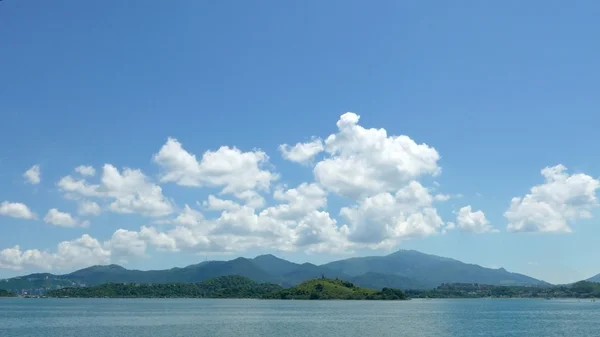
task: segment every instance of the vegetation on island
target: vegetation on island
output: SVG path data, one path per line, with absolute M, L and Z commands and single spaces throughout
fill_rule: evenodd
M 443 284 L 434 289 L 428 290 L 408 290 L 407 295 L 412 298 L 483 298 L 487 297 L 498 298 L 600 298 L 600 283 L 581 281 L 570 285 L 541 287 L 542 286 L 498 286 L 478 284 L 465 284 L 461 283 L 449 284 Z
M 224 276 L 197 283 L 145 284 L 133 283 L 129 284 L 119 283 L 109 283 L 97 286 L 66 288 L 46 292 L 47 297 L 103 298 L 245 298 L 268 299 L 307 299 L 314 300 L 318 299 L 361 300 L 401 300 L 407 298 L 401 290 L 385 288 L 380 291 L 359 287 L 350 282 L 336 279 L 328 279 L 324 278 L 307 281 L 295 287 L 284 289 L 278 285 L 270 283 L 258 283 L 242 276 Z
M 404 300 L 408 298 L 401 290 L 389 288 L 384 288 L 380 291 L 359 287 L 350 282 L 337 279 L 329 279 L 322 277 L 323 278 L 306 281 L 297 286 L 273 292 L 267 294 L 262 298 L 273 299 L 323 300 Z
M 0 297 L 13 297 L 16 296 L 12 293 L 6 290 L 2 289 L 0 289 Z
M 232 275 L 219 277 L 198 283 L 143 284 L 135 283 L 126 284 L 122 283 L 109 283 L 97 286 L 87 287 L 65 288 L 47 292 L 45 296 L 52 297 L 98 298 L 260 298 L 265 294 L 282 289 L 279 285 L 268 283 L 258 283 L 253 281 L 248 278 L 241 276 Z

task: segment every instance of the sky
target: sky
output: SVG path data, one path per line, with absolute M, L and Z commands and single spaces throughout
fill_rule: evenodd
M 591 1 L 500 1 L 265 1 L 77 1 L 7 0 L 0 2 L 0 174 L 0 278 L 44 271 L 63 273 L 96 264 L 118 263 L 128 268 L 157 269 L 188 265 L 209 259 L 226 259 L 270 253 L 297 262 L 323 263 L 353 256 L 384 255 L 399 249 L 414 249 L 492 268 L 504 268 L 555 283 L 574 282 L 600 273 L 599 218 L 597 191 L 600 186 L 600 158 L 597 154 L 600 96 L 599 2 Z

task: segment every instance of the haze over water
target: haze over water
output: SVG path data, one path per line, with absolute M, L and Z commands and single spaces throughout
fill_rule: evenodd
M 286 301 L 240 300 L 130 299 L 1 299 L 0 304 L 0 337 L 92 337 L 137 336 L 170 337 L 207 336 L 225 337 L 236 336 L 288 337 L 329 336 L 335 337 L 360 336 L 458 337 L 471 336 L 492 336 L 596 337 L 600 328 L 600 303 L 583 300 L 460 300 L 417 300 L 393 302 L 345 301 Z

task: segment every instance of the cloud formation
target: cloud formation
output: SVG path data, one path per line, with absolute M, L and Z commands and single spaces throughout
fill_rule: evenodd
M 31 168 L 26 171 L 23 175 L 27 182 L 31 184 L 39 184 L 41 181 L 41 173 L 40 166 L 38 165 L 33 165 Z
M 9 216 L 9 217 L 25 219 L 36 219 L 36 214 L 31 211 L 28 206 L 22 203 L 16 203 L 5 201 L 0 204 L 0 215 Z
M 65 193 L 67 197 L 87 203 L 89 198 L 97 199 L 105 205 L 107 210 L 117 213 L 136 213 L 144 216 L 159 217 L 171 214 L 174 209 L 174 204 L 163 195 L 161 187 L 151 181 L 141 170 L 126 168 L 120 171 L 110 163 L 103 166 L 100 182 L 96 184 L 90 183 L 84 178 L 75 178 L 71 176 L 64 176 L 57 184 L 58 188 Z M 83 211 L 92 211 L 97 213 L 97 208 L 92 209 L 84 209 Z
M 509 231 L 518 232 L 572 232 L 571 223 L 580 218 L 591 218 L 591 211 L 598 206 L 596 191 L 600 186 L 600 181 L 584 173 L 568 174 L 566 166 L 560 165 L 543 168 L 541 173 L 545 180 L 543 184 L 532 187 L 529 193 L 522 197 L 516 197 L 511 200 L 510 206 L 504 215 L 509 222 L 507 227 Z
M 418 144 L 406 135 L 388 136 L 386 129 L 364 128 L 358 124 L 360 116 L 351 112 L 342 115 L 337 123 L 338 132 L 327 137 L 325 141 L 325 152 L 330 155 L 316 164 L 314 168 L 315 180 L 332 192 L 351 199 L 363 198 L 385 192 L 393 192 L 403 187 L 410 181 L 425 175 L 437 175 L 442 171 L 437 162 L 440 157 L 436 150 L 426 144 Z
M 459 210 L 456 220 L 459 229 L 466 232 L 480 233 L 495 232 L 496 230 L 491 226 L 489 222 L 486 218 L 484 213 L 480 210 L 473 212 L 471 206 L 467 205 Z
M 322 141 L 320 138 L 316 138 L 306 143 L 297 143 L 293 146 L 289 146 L 288 144 L 283 144 L 279 146 L 279 149 L 285 159 L 291 161 L 303 164 L 306 164 L 313 160 L 313 158 L 324 150 L 324 146 Z
M 70 214 L 66 212 L 62 212 L 55 208 L 51 208 L 47 213 L 44 218 L 44 222 L 52 224 L 56 226 L 63 227 L 89 227 L 89 221 L 81 221 L 75 218 Z
M 461 195 L 438 193 L 439 184 L 427 185 L 427 181 L 441 173 L 440 156 L 435 147 L 415 141 L 406 135 L 389 135 L 385 129 L 365 128 L 359 124 L 360 115 L 350 112 L 340 115 L 335 132 L 324 138 L 313 137 L 309 142 L 278 146 L 283 158 L 312 171 L 313 179 L 288 186 L 283 183 L 266 153 L 258 149 L 244 151 L 236 147 L 224 146 L 197 155 L 190 152 L 175 138 L 168 138 L 151 158 L 158 172 L 154 178 L 137 169 L 105 164 L 98 171 L 92 166 L 77 166 L 73 174 L 62 177 L 56 185 L 66 198 L 74 202 L 79 218 L 55 208 L 50 209 L 43 220 L 61 227 L 84 227 L 90 224 L 85 218 L 107 212 L 118 214 L 135 214 L 150 221 L 116 229 L 110 237 L 99 240 L 88 235 L 60 243 L 55 251 L 23 250 L 18 245 L 0 251 L 0 267 L 14 269 L 32 268 L 47 269 L 68 269 L 96 263 L 122 263 L 157 252 L 226 253 L 254 250 L 300 251 L 310 253 L 347 253 L 357 249 L 388 249 L 397 246 L 402 240 L 443 234 L 454 229 L 477 233 L 495 232 L 482 210 L 473 210 L 470 205 L 460 208 L 455 220 L 445 222 L 437 208 L 441 203 Z M 563 165 L 542 169 L 545 183 L 534 187 L 525 197 L 514 198 L 505 214 L 511 231 L 570 231 L 569 223 L 579 218 L 590 216 L 597 203 L 595 192 L 600 186 L 599 181 L 585 174 L 568 174 Z M 161 185 L 198 191 L 201 196 L 194 204 L 179 203 L 164 195 Z M 0 206 L 0 214 L 18 218 L 35 219 L 35 215 L 25 204 L 4 202 Z

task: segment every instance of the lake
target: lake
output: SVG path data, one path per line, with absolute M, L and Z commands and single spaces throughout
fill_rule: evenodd
M 0 299 L 0 337 L 113 337 L 117 336 L 140 337 L 145 336 L 162 337 L 215 336 L 221 337 L 240 336 L 284 337 L 347 336 L 463 337 L 468 336 L 539 336 L 598 337 L 600 332 L 600 303 L 587 300 L 477 299 L 393 301 L 295 301 L 176 299 L 25 299 Z

